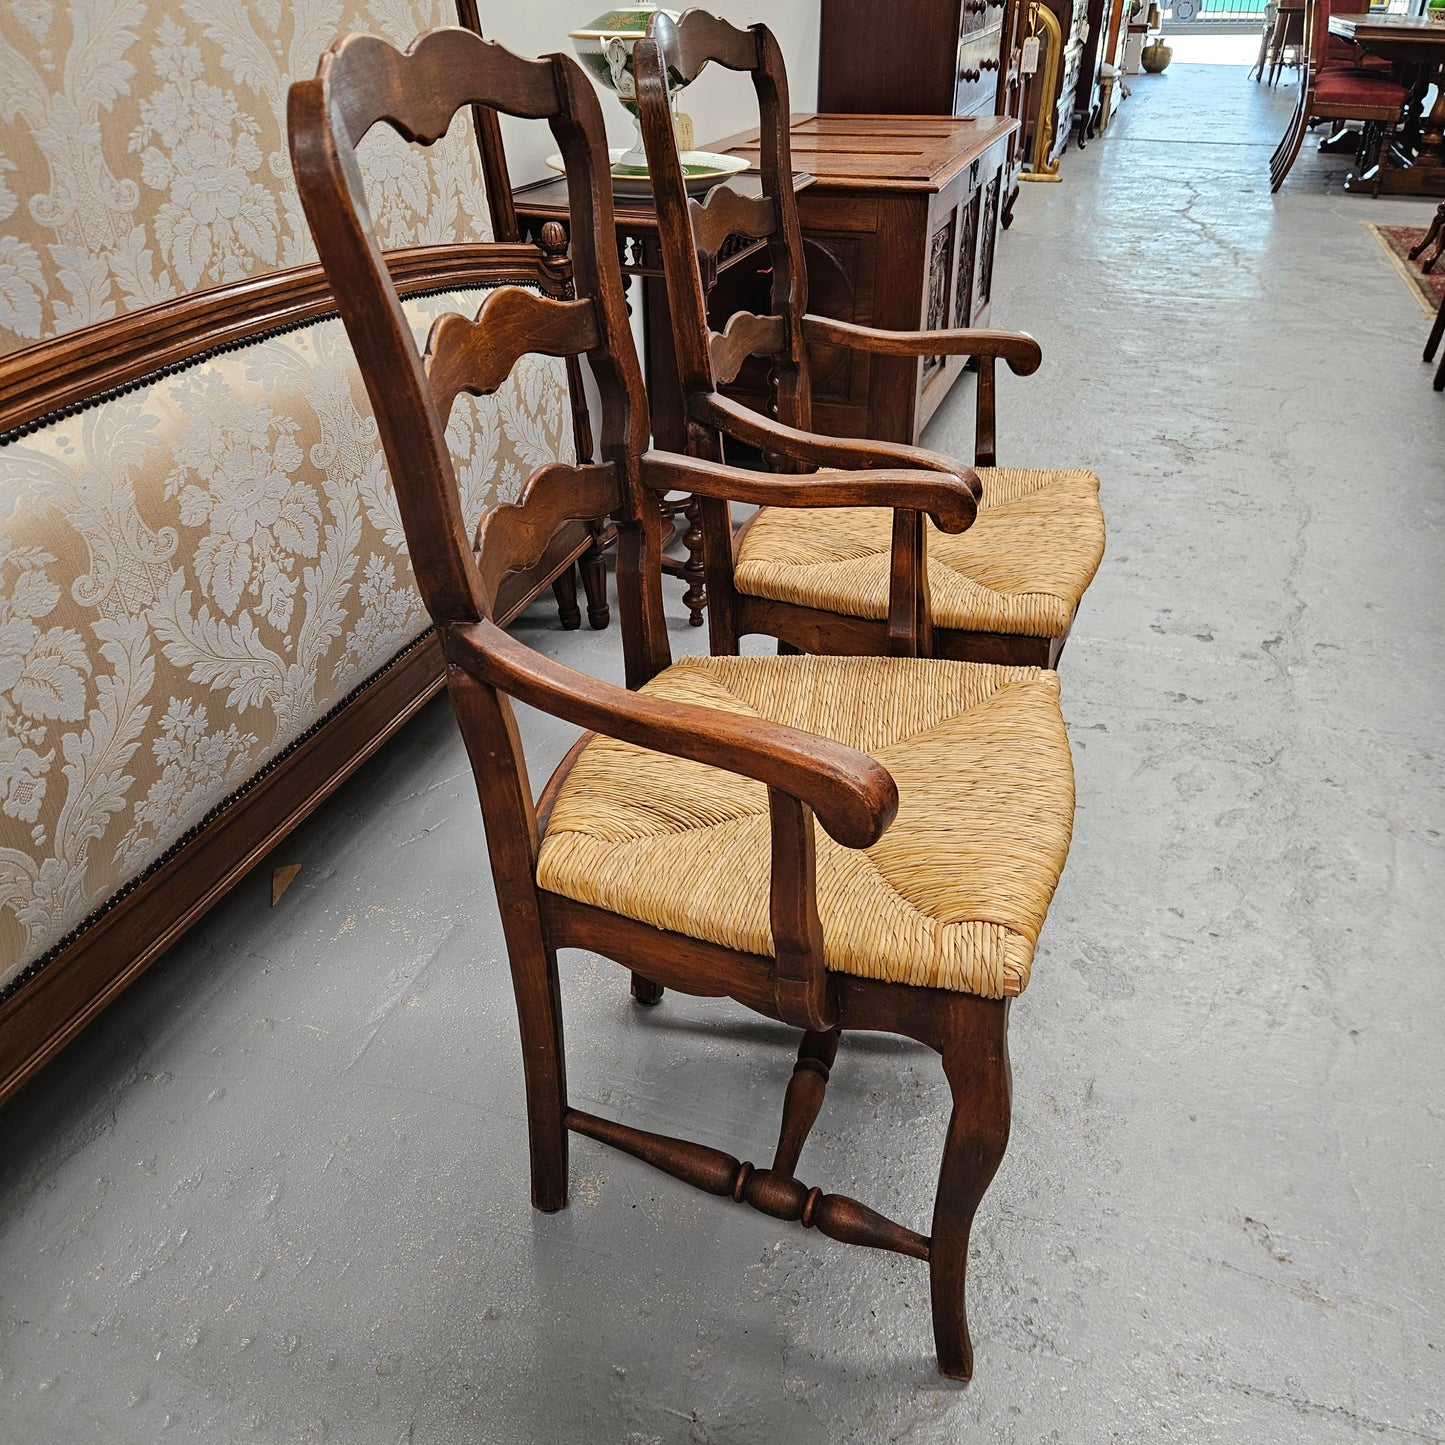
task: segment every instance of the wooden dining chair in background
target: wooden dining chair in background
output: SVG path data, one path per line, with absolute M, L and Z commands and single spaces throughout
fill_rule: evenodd
M 1269 0 L 1264 11 L 1259 50 L 1255 61 L 1247 74 L 1247 78 L 1253 77 L 1258 84 L 1263 81 L 1272 56 L 1271 44 L 1279 7 L 1276 0 Z
M 1303 54 L 1304 49 L 1305 7 L 1302 3 L 1282 3 L 1274 6 L 1275 14 L 1273 28 L 1268 41 L 1268 85 L 1275 88 L 1286 66 L 1292 66 L 1301 77 L 1304 73 Z
M 950 535 L 974 521 L 975 496 L 964 480 L 941 469 L 799 476 L 739 472 L 711 461 L 645 451 L 649 424 L 615 245 L 608 154 L 598 97 L 581 68 L 565 55 L 525 61 L 462 30 L 426 33 L 404 54 L 376 36 L 343 39 L 290 95 L 290 146 L 304 207 L 377 416 L 418 585 L 445 648 L 450 696 L 474 770 L 520 1023 L 535 1207 L 555 1211 L 567 1203 L 569 1131 L 608 1143 L 693 1185 L 833 1237 L 927 1260 L 939 1370 L 966 1379 L 973 1367 L 963 1296 L 972 1218 L 1006 1150 L 1012 1105 L 1006 1031 L 1011 999 L 1027 984 L 1039 931 L 1067 854 L 1073 809 L 1071 765 L 1054 672 L 913 658 L 691 656 L 673 665 L 662 608 L 660 496 L 673 489 L 775 507 L 882 507 L 931 516 Z M 548 122 L 566 163 L 576 300 L 558 302 L 512 287 L 492 291 L 474 317 L 442 316 L 419 352 L 372 229 L 353 148 L 375 123 L 427 145 L 469 104 Z M 771 1166 L 757 1168 L 718 1149 L 614 1122 L 575 1106 L 567 1092 L 557 951 L 568 946 L 598 952 L 632 969 L 646 999 L 663 988 L 732 1000 L 804 1031 Z M 907 1228 L 846 1197 L 800 1183 L 795 1172 L 844 1030 L 889 1030 L 939 1051 L 953 1100 L 929 1234 Z M 485 520 L 473 555 L 443 429 L 457 395 L 493 391 L 526 352 L 587 356 L 600 393 L 599 462 L 545 467 Z M 529 648 L 491 620 L 500 579 L 539 556 L 563 520 L 611 514 L 619 520 L 618 609 L 628 689 L 595 680 Z M 534 802 L 512 699 L 587 730 Z
M 1433 360 L 1445 334 L 1445 297 L 1442 297 L 1424 352 L 1424 359 L 1427 363 Z M 1445 391 L 1445 355 L 1442 356 L 1433 381 L 1433 389 L 1438 392 Z
M 979 496 L 979 518 L 968 532 L 952 537 L 878 507 L 839 513 L 764 508 L 734 537 L 730 511 L 718 498 L 703 501 L 702 518 L 712 651 L 736 653 L 739 637 L 757 632 L 777 638 L 781 649 L 831 653 L 925 655 L 1052 667 L 1057 663 L 1081 597 L 1096 572 L 1105 546 L 1098 478 L 1087 470 L 1032 470 L 996 467 L 995 379 L 998 360 L 1026 376 L 1040 364 L 1039 344 L 1026 334 L 984 330 L 889 332 L 808 314 L 803 241 L 791 175 L 787 79 L 780 48 L 765 24 L 742 30 L 699 9 L 676 20 L 659 10 L 633 60 L 658 219 L 680 379 L 693 454 L 721 461 L 726 438 L 755 447 L 786 469 L 920 467 L 967 473 Z M 821 437 L 810 432 L 812 354 L 820 345 L 891 356 L 969 355 L 978 366 L 974 470 L 936 453 L 892 443 Z M 749 75 L 759 103 L 762 198 L 746 198 L 723 186 L 698 203 L 686 194 L 667 98 L 666 67 L 688 82 L 710 63 Z M 739 312 L 717 334 L 709 326 L 701 272 L 734 234 L 768 242 L 772 313 Z M 771 365 L 776 421 L 721 394 L 750 355 Z M 932 608 L 914 609 L 906 577 L 919 577 Z

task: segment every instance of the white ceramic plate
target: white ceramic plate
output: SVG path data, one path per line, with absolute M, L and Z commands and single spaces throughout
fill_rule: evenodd
M 703 151 L 683 151 L 680 157 L 683 167 L 686 187 L 689 193 L 700 193 L 727 179 L 748 169 L 748 162 L 742 158 Z M 613 189 L 616 194 L 646 197 L 652 194 L 650 174 L 632 169 L 618 170 L 618 164 L 627 152 L 625 148 L 614 148 L 608 153 L 612 166 Z M 562 155 L 554 154 L 546 159 L 547 166 L 557 172 L 565 172 Z

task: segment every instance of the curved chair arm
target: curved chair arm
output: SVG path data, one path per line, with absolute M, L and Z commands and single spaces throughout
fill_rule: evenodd
M 1002 358 L 1017 375 L 1030 375 L 1039 368 L 1042 358 L 1040 343 L 1028 333 L 976 329 L 951 329 L 909 332 L 878 329 L 809 314 L 804 317 L 802 324 L 804 338 L 809 344 L 826 343 L 882 355 L 920 357 L 934 355 L 963 355 Z
M 977 502 L 972 488 L 958 476 L 930 470 L 876 470 L 797 475 L 751 471 L 666 452 L 650 451 L 641 458 L 642 482 L 660 495 L 674 491 L 770 507 L 879 507 L 927 513 L 944 533 L 964 532 L 977 517 Z
M 832 838 L 847 848 L 865 848 L 876 842 L 892 821 L 898 809 L 898 790 L 887 769 L 866 754 L 840 743 L 772 721 L 644 695 L 587 676 L 546 657 L 484 619 L 477 623 L 439 627 L 446 658 L 489 686 L 542 711 L 586 729 L 645 748 L 688 759 L 754 779 L 809 806 Z
M 977 364 L 975 467 L 997 466 L 996 437 L 995 371 L 998 358 L 1003 358 L 1015 374 L 1027 375 L 1037 371 L 1043 357 L 1037 340 L 1025 333 L 962 329 L 914 332 L 891 332 L 810 315 L 803 317 L 803 337 L 808 344 L 828 343 L 878 354 L 912 357 L 949 355 L 974 357 Z
M 692 396 L 688 408 L 691 419 L 759 450 L 808 465 L 853 470 L 901 469 L 940 472 L 961 479 L 976 498 L 982 496 L 982 485 L 974 470 L 941 454 L 902 443 L 825 437 L 786 426 L 718 393 Z

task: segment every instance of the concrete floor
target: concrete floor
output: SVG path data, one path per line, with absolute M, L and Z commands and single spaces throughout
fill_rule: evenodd
M 473 786 L 446 706 L 434 707 L 273 859 L 304 871 L 274 912 L 261 869 L 0 1115 L 0 1439 L 32 1445 L 150 1442 L 955 1442 L 1332 1442 L 1445 1440 L 1441 935 L 1441 553 L 1445 408 L 1418 357 L 1427 322 L 1361 221 L 1425 221 L 1430 205 L 1343 197 L 1341 162 L 1305 154 L 1278 200 L 1268 194 L 1266 160 L 1292 102 L 1223 67 L 1180 67 L 1139 82 L 1110 134 L 1067 159 L 1063 185 L 1026 187 L 1000 254 L 995 323 L 1030 328 L 1046 345 L 1041 374 L 1000 384 L 1006 461 L 1092 465 L 1105 477 L 1111 551 L 1083 609 L 1063 667 L 1080 791 L 1075 847 L 1013 1029 L 1016 1099 L 1012 1148 L 979 1216 L 970 1299 L 979 1365 L 968 1388 L 934 1375 L 923 1266 L 842 1246 L 697 1194 L 587 1140 L 573 1143 L 572 1207 L 552 1218 L 530 1212 L 515 1025 Z M 565 957 L 572 1096 L 585 1108 L 703 1137 L 747 1158 L 770 1150 L 795 1038 L 730 1006 L 679 999 L 641 1014 L 615 965 Z M 914 1222 L 927 1220 L 947 1100 L 934 1056 L 905 1043 L 847 1039 L 801 1174 Z M 523 624 L 534 644 L 585 667 L 617 675 L 616 635 L 560 634 L 545 607 Z M 971 397 L 962 388 L 927 439 L 967 454 Z M 568 738 L 529 713 L 538 780 Z

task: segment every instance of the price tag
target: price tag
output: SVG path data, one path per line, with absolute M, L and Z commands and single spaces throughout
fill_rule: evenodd
M 1037 72 L 1039 63 L 1040 47 L 1039 37 L 1031 36 L 1025 39 L 1022 49 L 1021 73 L 1030 75 Z
M 674 127 L 677 144 L 680 150 L 689 151 L 695 149 L 695 140 L 693 120 L 687 113 L 677 112 L 674 116 Z

